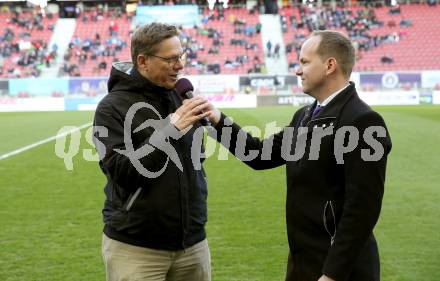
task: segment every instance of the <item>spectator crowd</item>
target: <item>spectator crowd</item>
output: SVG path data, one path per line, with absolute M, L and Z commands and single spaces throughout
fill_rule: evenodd
M 353 42 L 359 59 L 362 55 L 362 52 L 367 52 L 384 44 L 398 43 L 406 34 L 404 31 L 397 32 L 395 28 L 397 24 L 393 19 L 385 23 L 376 16 L 375 9 L 381 7 L 380 2 L 368 2 L 365 6 L 354 9 L 348 7 L 333 5 L 324 5 L 320 7 L 309 7 L 304 5 L 294 8 L 290 7 L 284 9 L 281 15 L 282 32 L 288 33 L 290 28 L 295 36 L 286 42 L 286 53 L 296 52 L 297 57 L 299 53 L 301 44 L 309 33 L 315 30 L 333 29 L 345 31 Z M 402 27 L 408 27 L 412 26 L 412 19 L 402 18 L 398 24 Z M 389 8 L 389 15 L 400 15 L 401 11 L 398 5 Z M 388 27 L 386 34 L 375 34 L 372 30 Z M 297 61 L 292 61 L 289 66 L 293 68 L 297 66 Z M 390 63 L 388 59 L 386 63 Z M 297 9 L 296 14 L 294 9 Z M 298 14 L 299 18 L 295 15 Z
M 42 38 L 41 34 L 47 32 L 51 33 L 54 27 L 50 20 L 54 19 L 52 14 L 46 14 L 47 20 L 45 21 L 41 12 L 35 10 L 31 11 L 25 11 L 19 6 L 17 6 L 11 10 L 7 7 L 2 8 L 2 16 L 7 15 L 6 19 L 3 25 L 3 29 L 0 35 L 0 76 L 9 78 L 34 77 L 39 77 L 44 67 L 50 67 L 57 54 L 57 45 L 48 47 L 48 42 Z

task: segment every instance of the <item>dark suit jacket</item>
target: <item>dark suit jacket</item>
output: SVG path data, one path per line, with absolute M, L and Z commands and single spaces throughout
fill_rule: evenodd
M 391 141 L 383 119 L 358 97 L 353 82 L 346 89 L 339 94 L 311 121 L 310 114 L 316 103 L 302 108 L 295 113 L 289 126 L 282 131 L 262 141 L 246 133 L 236 123 L 229 126 L 227 118 L 224 114 L 216 127 L 218 140 L 240 159 L 254 169 L 268 169 L 285 164 L 287 181 L 286 220 L 290 253 L 286 281 L 317 281 L 321 275 L 325 274 L 338 281 L 372 281 L 379 280 L 379 259 L 377 247 L 372 231 L 379 217 L 384 189 L 387 156 L 391 149 Z M 253 150 L 259 153 L 257 158 L 250 160 L 244 158 Z M 227 127 L 232 127 L 232 133 L 228 145 L 228 133 Z M 239 152 L 244 143 L 246 144 L 244 153 Z

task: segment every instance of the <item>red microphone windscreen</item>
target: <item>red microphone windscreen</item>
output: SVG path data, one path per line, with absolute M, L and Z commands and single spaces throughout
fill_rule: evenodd
M 194 91 L 194 88 L 192 84 L 189 80 L 185 78 L 181 78 L 176 82 L 175 89 L 177 93 L 181 96 L 185 98 L 188 98 L 186 94 L 187 92 L 191 92 Z

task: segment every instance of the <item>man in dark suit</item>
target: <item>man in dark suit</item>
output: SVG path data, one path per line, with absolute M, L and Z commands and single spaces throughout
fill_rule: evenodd
M 303 91 L 316 99 L 313 104 L 302 108 L 295 113 L 289 126 L 278 133 L 262 141 L 241 130 L 239 126 L 215 108 L 211 108 L 210 121 L 215 125 L 218 140 L 240 159 L 255 170 L 267 169 L 286 164 L 287 188 L 286 215 L 289 246 L 290 250 L 286 276 L 286 281 L 376 281 L 380 280 L 378 248 L 373 233 L 373 229 L 379 217 L 384 189 L 387 156 L 391 149 L 391 140 L 382 117 L 361 100 L 356 92 L 355 86 L 349 79 L 355 60 L 355 52 L 348 38 L 337 32 L 331 31 L 318 31 L 312 33 L 302 46 L 300 54 L 300 64 L 296 74 L 301 78 Z

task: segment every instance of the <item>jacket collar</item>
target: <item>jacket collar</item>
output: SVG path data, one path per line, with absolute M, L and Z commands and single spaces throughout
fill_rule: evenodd
M 324 107 L 315 117 L 315 119 L 311 120 L 311 116 L 313 109 L 317 106 L 317 101 L 306 107 L 304 117 L 302 121 L 303 126 L 307 125 L 321 122 L 325 120 L 332 119 L 336 119 L 342 109 L 350 98 L 357 94 L 355 88 L 355 84 L 350 81 L 350 85 L 341 92 Z
M 156 101 L 170 100 L 170 95 L 173 91 L 160 86 L 156 85 L 141 75 L 131 62 L 117 62 L 113 64 L 108 83 L 109 92 L 125 92 L 134 94 L 143 95 L 149 98 L 149 100 L 158 100 Z
M 154 84 L 149 80 L 140 74 L 140 72 L 134 67 L 130 70 L 130 74 L 137 82 L 139 86 L 143 89 L 142 93 L 145 95 L 161 100 L 165 100 L 170 101 L 170 96 L 169 98 L 170 93 L 174 90 L 170 90 L 159 86 Z

